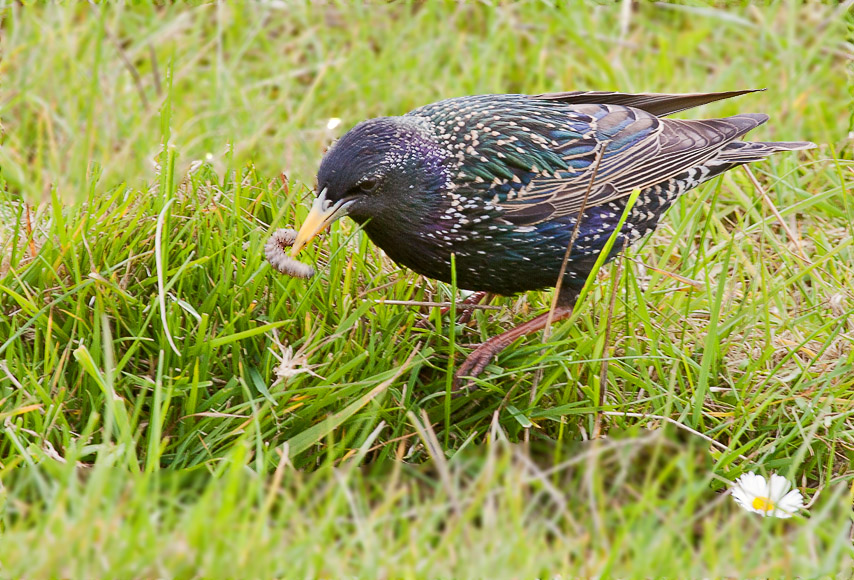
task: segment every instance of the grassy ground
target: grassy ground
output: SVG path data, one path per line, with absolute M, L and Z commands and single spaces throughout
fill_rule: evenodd
M 850 145 L 852 25 L 846 6 L 776 2 L 764 7 L 640 4 L 629 11 L 610 5 L 452 5 L 319 6 L 273 2 L 262 6 L 24 8 L 0 4 L 0 415 L 0 574 L 6 577 L 314 577 L 795 576 L 831 576 L 850 570 L 854 424 L 854 164 Z M 548 292 L 501 299 L 464 327 L 433 315 L 434 329 L 414 329 L 423 312 L 381 300 L 451 300 L 451 288 L 399 269 L 349 223 L 341 223 L 305 254 L 320 270 L 310 282 L 282 277 L 265 265 L 262 248 L 270 228 L 302 223 L 319 158 L 329 141 L 363 118 L 404 112 L 420 104 L 459 94 L 595 89 L 684 92 L 754 88 L 770 90 L 687 113 L 691 117 L 765 111 L 772 120 L 750 136 L 764 140 L 813 140 L 820 148 L 752 166 L 759 188 L 739 169 L 691 193 L 671 210 L 658 232 L 605 270 L 573 321 L 557 324 L 546 344 L 532 336 L 502 354 L 469 398 L 450 400 L 445 385 L 470 346 L 548 307 Z M 793 480 L 810 501 L 809 510 L 787 522 L 741 512 L 723 492 L 730 480 L 747 471 L 779 472 Z

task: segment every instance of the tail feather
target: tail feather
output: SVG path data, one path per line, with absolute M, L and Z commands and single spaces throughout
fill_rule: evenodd
M 726 145 L 717 156 L 705 163 L 702 170 L 701 183 L 709 180 L 739 165 L 762 160 L 773 154 L 780 152 L 811 149 L 817 146 L 810 142 L 755 142 L 735 141 Z
M 817 146 L 811 142 L 747 142 L 739 141 L 730 143 L 724 147 L 714 161 L 719 162 L 736 164 L 747 163 L 763 159 L 775 153 L 785 151 L 806 150 Z

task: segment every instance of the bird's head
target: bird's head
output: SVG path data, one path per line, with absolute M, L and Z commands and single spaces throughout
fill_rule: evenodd
M 362 122 L 347 133 L 326 153 L 320 165 L 317 177 L 318 196 L 297 235 L 292 251 L 294 256 L 314 237 L 335 221 L 346 215 L 361 223 L 374 220 L 394 221 L 394 218 L 417 212 L 422 192 L 435 190 L 445 185 L 448 179 L 444 161 L 448 157 L 436 144 L 429 128 L 421 119 L 413 117 L 383 117 Z

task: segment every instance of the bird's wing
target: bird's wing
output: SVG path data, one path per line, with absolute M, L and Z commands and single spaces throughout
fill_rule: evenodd
M 516 95 L 494 96 L 488 98 L 472 97 L 447 101 L 432 109 L 428 106 L 412 113 L 438 116 L 431 119 L 445 148 L 453 154 L 452 165 L 458 194 L 484 197 L 505 210 L 504 218 L 519 225 L 529 225 L 578 212 L 583 206 L 593 207 L 630 194 L 633 189 L 653 186 L 711 159 L 729 142 L 767 120 L 765 115 L 740 115 L 723 119 L 691 121 L 660 119 L 644 110 L 612 104 L 591 104 L 569 105 Z
M 759 91 L 766 89 L 749 89 L 736 91 L 705 93 L 670 94 L 662 93 L 624 93 L 605 91 L 580 91 L 539 94 L 532 98 L 559 102 L 566 104 L 609 104 L 627 106 L 641 109 L 659 117 L 665 116 L 713 102 Z

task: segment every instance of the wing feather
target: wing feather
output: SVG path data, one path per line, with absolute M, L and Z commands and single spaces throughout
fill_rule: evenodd
M 764 89 L 750 89 L 737 91 L 702 93 L 670 94 L 662 93 L 638 93 L 634 94 L 605 91 L 578 91 L 540 94 L 533 97 L 538 99 L 561 102 L 567 104 L 608 104 L 628 106 L 644 110 L 658 117 L 665 116 L 709 103 L 738 96 L 749 93 L 766 90 Z
M 764 114 L 744 114 L 727 118 L 695 121 L 660 119 L 654 113 L 661 114 L 751 91 L 741 91 L 734 93 L 672 95 L 605 93 L 569 93 L 533 97 L 522 95 L 496 95 L 455 99 L 417 109 L 409 115 L 428 116 L 452 155 L 455 189 L 460 195 L 484 197 L 504 210 L 512 223 L 529 225 L 577 213 L 585 202 L 588 207 L 604 204 L 630 194 L 633 189 L 651 187 L 712 159 L 728 144 L 767 120 Z M 595 104 L 584 100 L 606 98 L 619 102 L 641 103 L 647 110 L 620 104 Z M 581 99 L 579 105 L 565 102 Z

